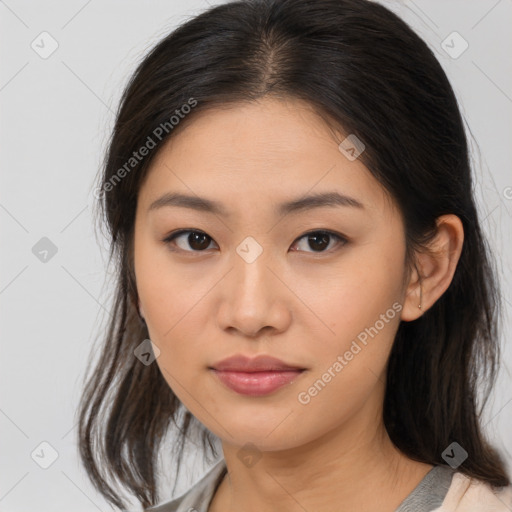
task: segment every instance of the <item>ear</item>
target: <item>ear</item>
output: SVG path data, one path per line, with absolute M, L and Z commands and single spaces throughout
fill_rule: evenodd
M 437 233 L 425 252 L 415 252 L 416 268 L 412 272 L 406 288 L 401 315 L 401 319 L 405 321 L 412 321 L 419 317 L 437 301 L 448 288 L 451 282 L 462 251 L 464 236 L 463 226 L 460 218 L 452 214 L 440 216 L 436 219 Z

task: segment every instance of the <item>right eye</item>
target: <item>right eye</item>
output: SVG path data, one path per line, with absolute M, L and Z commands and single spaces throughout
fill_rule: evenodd
M 186 252 L 204 252 L 209 247 L 209 241 L 213 241 L 213 239 L 203 232 L 198 230 L 188 230 L 182 229 L 172 233 L 163 240 L 163 242 L 169 245 L 171 250 L 176 251 L 175 246 L 177 246 L 179 250 Z M 187 243 L 189 248 L 193 248 L 191 250 L 186 247 Z M 181 240 L 181 246 L 177 241 Z

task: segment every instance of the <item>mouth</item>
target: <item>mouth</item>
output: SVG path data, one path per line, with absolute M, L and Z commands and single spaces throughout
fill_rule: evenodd
M 286 363 L 278 359 L 268 356 L 261 355 L 251 359 L 251 358 L 241 355 L 236 355 L 223 360 L 208 368 L 218 378 L 220 382 L 233 391 L 240 394 L 254 396 L 260 396 L 269 394 L 296 380 L 296 379 L 308 369 L 295 365 Z
M 296 369 L 264 371 L 245 371 L 219 370 L 212 368 L 211 370 L 223 384 L 233 391 L 243 395 L 260 396 L 269 394 L 292 382 L 306 370 L 304 369 Z

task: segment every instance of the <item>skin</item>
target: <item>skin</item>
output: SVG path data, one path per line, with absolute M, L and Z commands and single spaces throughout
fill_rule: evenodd
M 346 510 L 393 512 L 433 466 L 405 458 L 390 441 L 382 420 L 386 364 L 399 323 L 416 319 L 444 293 L 452 279 L 463 244 L 463 229 L 459 217 L 448 215 L 438 218 L 438 233 L 428 252 L 417 253 L 416 267 L 422 276 L 420 305 L 420 274 L 405 266 L 405 237 L 402 216 L 391 199 L 358 158 L 352 162 L 337 148 L 344 135 L 334 135 L 305 102 L 269 98 L 201 113 L 159 151 L 140 190 L 135 221 L 134 260 L 140 311 L 146 321 L 151 339 L 161 352 L 156 362 L 172 390 L 195 417 L 220 438 L 228 470 L 211 503 L 209 511 L 338 511 L 341 502 Z M 207 367 L 233 354 L 257 355 L 266 354 L 307 369 L 293 382 L 263 397 L 239 395 L 223 385 Z M 299 403 L 298 396 L 319 379 L 365 328 L 372 326 L 397 302 L 402 308 L 378 332 L 308 404 Z M 346 206 L 322 207 L 286 215 L 275 215 L 274 208 L 281 202 L 324 191 L 336 191 L 363 202 L 364 209 Z M 171 190 L 220 201 L 230 213 L 229 217 L 172 206 L 148 211 L 149 204 Z M 179 228 L 202 231 L 208 235 L 204 244 L 188 244 L 188 233 L 167 244 L 161 240 Z M 347 244 L 330 237 L 322 250 L 303 234 L 316 229 L 330 230 L 347 238 Z M 250 235 L 264 251 L 250 264 L 235 250 Z M 247 442 L 257 446 L 259 458 L 254 465 L 245 465 L 240 457 Z

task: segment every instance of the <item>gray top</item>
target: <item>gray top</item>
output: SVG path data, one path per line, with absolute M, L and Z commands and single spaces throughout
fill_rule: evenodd
M 221 459 L 192 487 L 184 494 L 177 498 L 159 505 L 146 509 L 146 512 L 193 512 L 208 512 L 208 508 L 218 487 L 227 472 L 225 460 Z M 430 512 L 441 505 L 450 486 L 454 472 L 449 466 L 437 465 L 430 470 L 411 493 L 400 505 L 395 512 Z

